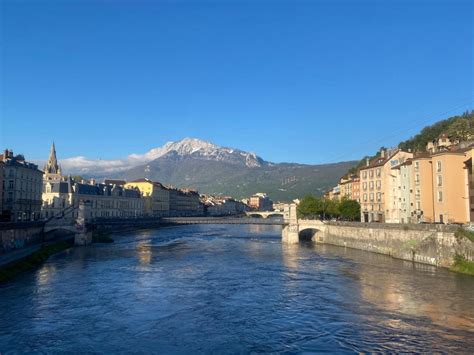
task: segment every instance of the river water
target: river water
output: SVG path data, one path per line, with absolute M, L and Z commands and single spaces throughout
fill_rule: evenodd
M 280 227 L 247 225 L 237 226 L 204 225 L 171 227 L 154 230 L 114 234 L 115 243 L 71 249 L 52 257 L 39 269 L 0 287 L 0 353 L 50 352 L 222 353 L 331 351 L 350 353 L 364 351 L 373 351 L 469 353 L 474 349 L 474 278 L 427 266 L 396 260 L 386 256 L 333 246 L 305 244 L 287 246 L 280 243 Z

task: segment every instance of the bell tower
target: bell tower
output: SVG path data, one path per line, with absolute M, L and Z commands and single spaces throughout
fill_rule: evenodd
M 57 162 L 56 151 L 54 141 L 51 147 L 49 158 L 47 163 L 45 164 L 44 169 L 44 180 L 49 181 L 60 181 L 61 179 L 61 169 Z

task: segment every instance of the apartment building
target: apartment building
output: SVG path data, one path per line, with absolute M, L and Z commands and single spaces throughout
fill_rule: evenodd
M 257 193 L 255 194 L 249 198 L 249 204 L 250 208 L 261 211 L 269 211 L 273 210 L 273 201 L 264 193 Z
M 435 222 L 448 223 L 466 223 L 470 221 L 469 177 L 465 168 L 466 154 L 469 150 L 462 149 L 450 151 L 440 152 L 432 155 L 432 162 L 431 166 L 432 170 L 434 202 L 434 218 Z
M 359 172 L 360 180 L 361 221 L 368 222 L 377 222 L 398 223 L 398 212 L 399 208 L 398 191 L 398 176 L 392 172 L 392 168 L 404 162 L 413 156 L 412 152 L 407 152 L 397 149 L 388 151 L 382 148 L 379 156 L 371 160 L 367 159 L 365 167 L 361 168 Z
M 23 155 L 14 155 L 12 150 L 5 150 L 4 154 L 0 155 L 0 161 L 2 161 L 3 173 L 2 194 L 3 206 L 2 215 L 3 219 L 16 222 L 36 220 L 40 218 L 42 201 L 41 202 L 42 182 L 43 173 L 36 165 L 26 161 Z
M 182 189 L 168 188 L 170 193 L 169 206 L 169 216 L 202 216 L 204 213 L 204 208 L 200 201 L 200 197 L 197 191 L 188 189 Z
M 137 188 L 140 192 L 141 195 L 144 200 L 145 216 L 161 217 L 170 215 L 170 190 L 159 182 L 154 182 L 148 179 L 136 179 L 138 180 L 131 181 L 124 184 L 124 188 Z

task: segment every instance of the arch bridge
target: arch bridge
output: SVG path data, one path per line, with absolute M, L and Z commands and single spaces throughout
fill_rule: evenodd
M 284 217 L 284 212 L 278 211 L 247 211 L 249 212 L 245 212 L 245 213 L 247 217 L 260 218 L 265 218 L 263 219 L 270 218 L 279 218 Z
M 282 243 L 293 244 L 299 243 L 300 240 L 309 240 L 322 242 L 327 228 L 325 222 L 318 220 L 297 219 L 297 209 L 296 204 L 285 205 L 284 214 L 284 224 L 282 230 Z
M 63 231 L 67 231 L 74 235 L 75 243 L 77 245 L 86 245 L 92 243 L 92 234 L 87 231 L 85 222 L 87 213 L 89 213 L 90 203 L 86 201 L 79 201 L 78 207 L 72 206 L 68 206 L 57 214 L 46 220 L 43 229 L 44 234 L 62 230 Z M 73 213 L 78 208 L 78 215 L 76 219 L 72 217 Z

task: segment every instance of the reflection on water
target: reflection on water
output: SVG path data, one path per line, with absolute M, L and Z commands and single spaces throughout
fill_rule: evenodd
M 463 352 L 474 347 L 474 278 L 423 265 L 396 260 L 386 256 L 344 248 L 309 243 L 297 245 L 281 245 L 280 228 L 272 226 L 220 226 L 186 226 L 117 234 L 115 243 L 75 249 L 54 256 L 38 270 L 0 288 L 0 353 L 9 351 L 26 352 L 115 352 L 209 352 L 220 353 L 333 351 L 342 352 Z

